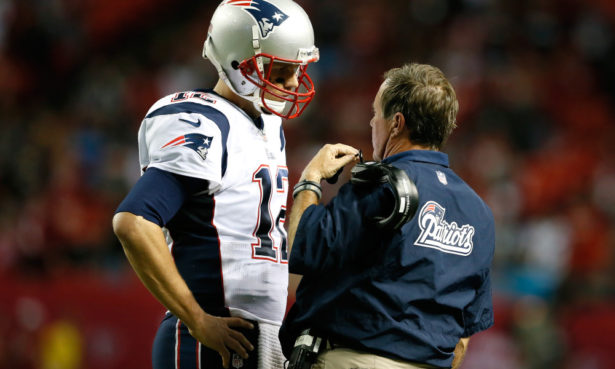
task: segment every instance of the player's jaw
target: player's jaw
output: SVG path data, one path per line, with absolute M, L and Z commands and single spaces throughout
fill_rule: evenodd
M 275 101 L 292 101 L 294 98 L 291 93 L 296 91 L 299 86 L 298 71 L 300 66 L 295 64 L 274 62 L 273 64 L 266 64 L 264 68 L 268 73 L 267 79 L 276 89 L 267 89 L 264 94 L 264 99 Z
M 271 112 L 280 114 L 284 116 L 290 116 L 293 110 L 300 110 L 298 105 L 304 103 L 301 95 L 297 93 L 301 84 L 298 77 L 299 73 L 300 65 L 288 63 L 283 63 L 273 62 L 275 63 L 265 65 L 264 69 L 267 73 L 266 77 L 268 82 L 262 91 L 261 95 L 263 106 Z
M 305 109 L 315 94 L 313 82 L 306 72 L 307 65 L 297 60 L 283 59 L 261 54 L 240 63 L 239 68 L 243 76 L 250 82 L 256 85 L 261 90 L 253 96 L 258 100 L 253 101 L 268 111 L 283 118 L 292 119 L 298 117 Z M 259 67 L 260 61 L 267 61 Z

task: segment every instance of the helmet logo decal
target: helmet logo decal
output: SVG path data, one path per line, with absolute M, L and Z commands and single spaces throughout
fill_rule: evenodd
M 285 21 L 290 17 L 273 4 L 265 0 L 226 0 L 228 1 L 224 4 L 242 7 L 247 12 L 250 14 L 259 26 L 262 38 L 266 38 L 272 32 Z

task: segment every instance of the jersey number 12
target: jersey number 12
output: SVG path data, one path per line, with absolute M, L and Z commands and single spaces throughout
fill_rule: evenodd
M 288 186 L 288 168 L 283 166 L 278 166 L 275 178 L 271 176 L 270 166 L 266 165 L 261 165 L 253 175 L 252 181 L 258 183 L 261 195 L 256 227 L 253 234 L 258 240 L 252 244 L 252 257 L 258 259 L 264 259 L 284 263 L 288 263 L 286 230 L 284 228 L 284 223 L 286 219 L 286 207 L 285 205 L 286 193 L 284 185 L 285 180 Z M 279 210 L 272 208 L 272 199 L 274 195 L 283 196 Z M 276 246 L 272 234 L 276 229 L 280 236 L 281 244 Z M 271 221 L 278 210 L 275 222 Z M 275 191 L 273 188 L 273 181 L 275 181 Z

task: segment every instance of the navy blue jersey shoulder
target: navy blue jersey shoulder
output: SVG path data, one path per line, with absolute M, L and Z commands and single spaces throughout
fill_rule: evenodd
M 222 176 L 224 176 L 227 167 L 228 157 L 227 145 L 230 126 L 228 119 L 223 113 L 211 106 L 193 102 L 182 102 L 173 104 L 166 105 L 159 108 L 146 115 L 145 119 L 156 117 L 156 116 L 177 114 L 182 113 L 195 113 L 200 114 L 206 117 L 216 124 L 220 130 L 222 137 L 223 152 L 222 155 Z
M 140 178 L 117 208 L 116 213 L 121 212 L 129 212 L 133 214 L 142 216 L 146 219 L 161 226 L 165 226 L 175 215 L 183 204 L 186 198 L 193 194 L 207 189 L 208 184 L 206 180 L 184 176 L 172 173 L 156 168 L 149 168 Z
M 367 218 L 359 215 L 365 195 L 355 190 L 352 184 L 345 184 L 328 205 L 309 206 L 301 217 L 289 261 L 289 269 L 304 274 L 296 294 L 296 302 L 291 308 L 280 331 L 280 337 L 285 354 L 289 355 L 296 337 L 301 330 L 311 328 L 324 334 L 343 345 L 393 358 L 443 367 L 450 367 L 455 346 L 461 337 L 466 337 L 493 325 L 493 311 L 491 298 L 490 269 L 495 241 L 493 217 L 490 210 L 475 192 L 449 168 L 447 154 L 432 151 L 412 150 L 389 157 L 385 161 L 405 171 L 417 186 L 419 194 L 419 210 L 412 220 L 396 231 L 374 237 Z M 362 256 L 363 263 L 343 263 L 347 249 L 354 260 Z M 322 271 L 332 257 L 337 257 L 338 267 Z M 386 200 L 372 202 L 386 204 Z

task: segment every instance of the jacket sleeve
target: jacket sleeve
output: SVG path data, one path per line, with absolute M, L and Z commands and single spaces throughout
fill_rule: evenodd
M 289 263 L 289 271 L 296 274 L 307 275 L 337 268 L 343 268 L 358 260 L 371 248 L 378 247 L 378 231 L 372 225 L 370 219 L 385 214 L 393 206 L 394 202 L 392 190 L 386 185 L 370 189 L 360 189 L 351 184 L 345 184 L 340 190 L 337 196 L 327 205 L 313 205 L 307 208 L 303 214 L 299 223 L 292 250 Z
M 465 328 L 463 337 L 469 337 L 474 334 L 491 327 L 494 323 L 494 317 L 492 301 L 491 286 L 491 278 L 489 269 L 486 269 L 481 272 L 482 276 L 482 282 L 480 286 L 476 291 L 476 295 L 472 302 L 464 309 L 464 318 Z

